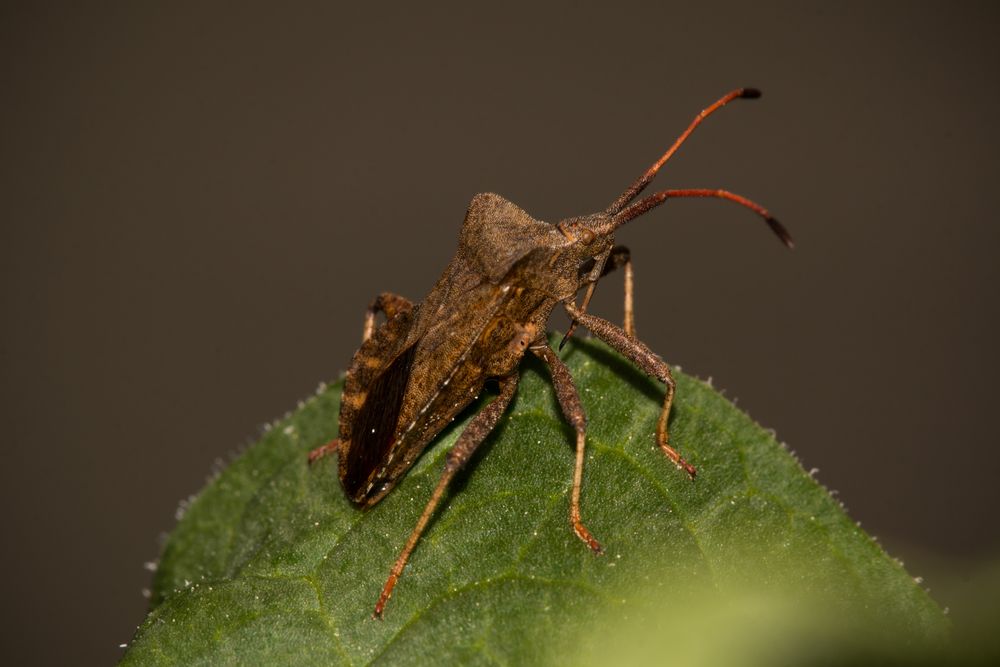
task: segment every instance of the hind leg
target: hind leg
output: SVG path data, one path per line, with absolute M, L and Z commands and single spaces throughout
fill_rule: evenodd
M 448 453 L 444 470 L 431 496 L 416 525 L 392 568 L 379 597 L 372 617 L 381 620 L 385 606 L 411 555 L 453 477 L 469 460 L 479 445 L 487 438 L 499 421 L 514 395 L 520 377 L 516 374 L 500 379 L 500 394 L 470 421 Z

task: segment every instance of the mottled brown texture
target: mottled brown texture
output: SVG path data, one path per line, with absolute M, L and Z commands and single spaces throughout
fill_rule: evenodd
M 615 235 L 631 248 L 636 269 L 636 326 L 649 347 L 717 386 L 792 448 L 858 519 L 958 614 L 959 605 L 927 558 L 937 554 L 953 573 L 1000 553 L 1000 524 L 982 521 L 984 509 L 1000 507 L 993 412 L 1000 340 L 1000 232 L 991 187 L 1000 166 L 996 62 L 1000 61 L 999 3 L 830 3 L 456 4 L 448 9 L 366 3 L 240 3 L 238 13 L 221 3 L 27 3 L 3 4 L 4 137 L 2 386 L 4 422 L 13 428 L 5 451 L 3 505 L 39 504 L 7 521 L 4 570 L 18 573 L 4 594 L 10 638 L 2 653 L 5 664 L 114 664 L 148 604 L 140 594 L 179 500 L 201 489 L 215 457 L 225 460 L 318 383 L 341 376 L 359 342 L 362 315 L 374 295 L 387 289 L 417 299 L 428 292 L 452 253 L 465 205 L 475 192 L 498 191 L 544 220 L 604 208 L 714 94 L 746 82 L 765 89 L 762 101 L 738 100 L 704 123 L 658 176 L 666 187 L 727 187 L 769 205 L 794 227 L 798 248 L 789 256 L 757 230 L 751 216 L 724 202 L 673 200 Z M 620 276 L 600 286 L 588 310 L 621 324 Z M 64 575 L 68 544 L 83 557 L 70 588 Z M 548 326 L 566 330 L 565 316 L 557 309 Z
M 659 193 L 629 206 L 697 125 L 713 111 L 735 98 L 759 95 L 744 88 L 728 94 L 700 114 L 671 147 L 603 212 L 565 219 L 554 225 L 536 220 L 519 207 L 495 193 L 477 194 L 471 201 L 461 230 L 457 252 L 428 296 L 416 307 L 397 295 L 381 294 L 368 309 L 362 345 L 354 356 L 345 381 L 340 417 L 339 474 L 347 497 L 363 507 L 372 507 L 390 491 L 439 432 L 479 395 L 486 381 L 498 378 L 502 395 L 470 423 L 448 455 L 445 472 L 392 570 L 376 606 L 375 616 L 380 617 L 384 606 L 452 476 L 494 427 L 513 393 L 520 361 L 529 348 L 548 364 L 563 413 L 576 430 L 576 456 L 569 520 L 576 535 L 598 554 L 603 549 L 582 522 L 579 509 L 585 449 L 585 417 L 569 371 L 544 340 L 549 314 L 561 302 L 574 322 L 582 324 L 668 387 L 655 437 L 660 449 L 693 478 L 696 471 L 669 444 L 668 423 L 675 387 L 668 365 L 634 337 L 632 305 L 632 270 L 629 250 L 614 245 L 614 231 L 622 224 L 683 191 Z M 597 280 L 620 265 L 625 268 L 625 330 L 584 312 Z M 725 194 L 770 219 L 766 211 L 737 195 Z M 333 449 L 326 444 L 308 455 L 312 461 Z M 374 315 L 381 309 L 388 318 L 382 326 L 374 328 Z M 581 309 L 574 304 L 577 293 L 587 288 Z
M 412 311 L 413 307 L 413 303 L 404 297 L 391 293 L 387 292 L 379 295 L 371 304 L 366 313 L 363 333 L 362 342 L 366 341 L 371 338 L 374 332 L 376 315 L 380 312 L 384 313 L 387 320 L 395 317 L 397 313 L 405 312 L 408 313 Z
M 479 395 L 486 379 L 504 377 L 514 372 L 529 343 L 541 333 L 556 302 L 572 297 L 592 276 L 579 274 L 579 267 L 612 247 L 610 238 L 599 239 L 590 233 L 591 243 L 581 243 L 572 231 L 585 229 L 580 221 L 565 221 L 560 227 L 537 221 L 515 205 L 495 194 L 480 194 L 472 199 L 463 225 L 457 253 L 427 298 L 412 310 L 402 309 L 375 330 L 356 353 L 347 374 L 340 418 L 340 474 L 351 499 L 364 506 L 374 505 L 390 490 L 433 438 Z M 405 389 L 398 406 L 380 400 L 394 391 L 395 384 L 382 379 L 401 367 L 394 362 L 405 354 L 410 371 L 400 379 Z M 388 411 L 388 418 L 374 421 L 372 416 Z M 368 418 L 364 430 L 357 429 L 360 417 Z

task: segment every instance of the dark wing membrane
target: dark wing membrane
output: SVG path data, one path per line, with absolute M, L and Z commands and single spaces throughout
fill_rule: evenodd
M 376 469 L 385 463 L 389 452 L 394 443 L 394 436 L 417 345 L 412 345 L 399 355 L 370 386 L 356 419 L 344 468 L 341 475 L 341 481 L 348 496 L 357 501 L 367 493 L 367 485 Z

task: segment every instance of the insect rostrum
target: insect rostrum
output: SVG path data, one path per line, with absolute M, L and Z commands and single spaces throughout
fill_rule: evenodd
M 450 482 L 499 421 L 516 391 L 520 360 L 529 350 L 548 366 L 562 412 L 576 432 L 576 454 L 569 520 L 576 535 L 598 554 L 603 548 L 581 520 L 580 501 L 585 446 L 586 418 L 569 370 L 545 339 L 546 322 L 555 307 L 561 305 L 573 320 L 568 336 L 579 323 L 667 386 L 655 440 L 666 456 L 693 479 L 697 471 L 670 445 L 667 424 L 675 388 L 669 366 L 635 336 L 632 307 L 632 269 L 629 249 L 614 244 L 614 233 L 620 226 L 674 197 L 716 197 L 740 204 L 759 214 L 786 245 L 793 246 L 789 234 L 763 207 L 728 191 L 703 189 L 665 190 L 635 201 L 663 165 L 704 118 L 734 99 L 759 97 L 755 89 L 737 89 L 703 110 L 665 153 L 603 212 L 563 220 L 555 225 L 539 221 L 497 194 L 477 194 L 469 205 L 454 258 L 426 298 L 419 305 L 389 292 L 376 297 L 366 313 L 362 346 L 354 355 L 345 380 L 339 420 L 339 438 L 309 453 L 310 462 L 336 450 L 339 456 L 339 476 L 346 495 L 360 507 L 372 507 L 388 493 L 437 434 L 480 394 L 486 380 L 497 380 L 500 394 L 472 419 L 448 454 L 441 478 L 389 575 L 376 604 L 373 616 L 380 617 L 409 557 Z M 597 280 L 619 267 L 625 274 L 625 319 L 623 328 L 586 311 Z M 377 327 L 374 318 L 382 311 L 386 321 Z M 575 296 L 586 287 L 580 306 Z

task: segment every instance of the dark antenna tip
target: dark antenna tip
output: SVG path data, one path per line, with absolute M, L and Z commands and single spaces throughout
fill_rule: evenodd
M 762 94 L 760 90 L 755 88 L 742 88 L 739 97 L 746 99 L 753 99 L 760 98 Z
M 778 220 L 771 216 L 767 216 L 765 219 L 770 228 L 789 249 L 794 249 L 794 241 L 790 234 L 787 230 Z

